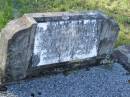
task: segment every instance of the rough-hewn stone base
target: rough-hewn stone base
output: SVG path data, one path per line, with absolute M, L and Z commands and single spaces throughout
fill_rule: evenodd
M 39 13 L 27 14 L 22 17 L 21 18 L 10 21 L 0 34 L 0 77 L 1 81 L 5 83 L 15 81 L 26 78 L 26 77 L 30 75 L 35 76 L 39 75 L 40 73 L 53 72 L 59 72 L 72 69 L 76 67 L 80 67 L 98 64 L 100 60 L 100 56 L 105 55 L 109 55 L 111 54 L 119 31 L 119 27 L 115 21 L 102 13 L 97 11 L 91 11 L 89 12 L 77 12 L 73 13 L 67 12 L 45 13 Z M 32 65 L 32 58 L 34 42 L 34 38 L 35 36 L 37 23 L 41 22 L 52 21 L 61 21 L 66 20 L 66 16 L 68 20 L 87 19 L 93 19 L 98 21 L 98 25 L 97 30 L 98 33 L 97 38 L 98 36 L 97 43 L 98 41 L 97 48 L 98 46 L 97 52 L 97 56 L 93 58 L 87 59 L 86 60 L 86 61 L 79 60 L 76 62 L 66 62 L 54 64 L 49 65 L 40 67 L 33 68 Z

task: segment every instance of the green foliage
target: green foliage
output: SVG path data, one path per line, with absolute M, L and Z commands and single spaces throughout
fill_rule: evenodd
M 10 0 L 0 0 L 0 5 L 1 3 L 0 8 L 0 30 L 12 17 L 12 5 Z
M 24 13 L 39 12 L 57 11 L 73 11 L 90 10 L 100 10 L 111 16 L 115 18 L 119 24 L 119 25 L 121 29 L 119 37 L 117 41 L 116 46 L 118 46 L 122 44 L 130 44 L 129 42 L 130 40 L 130 4 L 130 0 L 0 0 L 0 29 L 13 17 L 15 18 L 20 16 L 24 14 Z
M 116 43 L 116 47 L 122 45 L 130 45 L 130 33 L 128 34 L 123 33 L 125 32 L 120 32 L 118 39 Z M 128 38 L 128 36 L 129 36 L 129 37 Z

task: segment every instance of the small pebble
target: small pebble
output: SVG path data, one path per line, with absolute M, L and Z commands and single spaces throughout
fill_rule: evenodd
M 5 86 L 0 86 L 0 91 L 7 91 L 7 87 Z
M 38 91 L 38 95 L 41 95 L 43 93 L 39 92 Z
M 31 97 L 35 97 L 34 93 L 31 93 Z

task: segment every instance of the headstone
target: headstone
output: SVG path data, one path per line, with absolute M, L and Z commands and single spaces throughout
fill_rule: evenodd
M 119 29 L 118 25 L 113 19 L 108 17 L 102 13 L 97 11 L 91 11 L 89 12 L 67 12 L 35 13 L 25 14 L 23 17 L 10 21 L 5 28 L 1 31 L 0 38 L 0 62 L 1 76 L 2 82 L 7 82 L 16 81 L 24 78 L 30 75 L 38 75 L 39 72 L 45 71 L 50 72 L 54 70 L 58 72 L 63 71 L 66 67 L 71 68 L 79 66 L 82 66 L 82 62 L 86 65 L 92 64 L 96 64 L 96 60 L 101 56 L 105 56 L 111 54 L 116 40 L 118 35 Z M 75 62 L 79 62 L 79 64 L 74 64 Z M 54 69 L 56 66 L 56 70 Z

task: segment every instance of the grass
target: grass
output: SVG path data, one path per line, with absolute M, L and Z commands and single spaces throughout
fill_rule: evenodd
M 0 0 L 0 29 L 3 28 L 6 23 L 11 19 L 12 19 L 12 5 L 10 0 Z
M 10 19 L 19 17 L 23 15 L 25 13 L 36 12 L 40 12 L 57 11 L 74 11 L 91 10 L 100 10 L 104 12 L 110 16 L 114 17 L 114 18 L 118 23 L 120 27 L 120 34 L 116 43 L 116 46 L 122 45 L 123 44 L 130 45 L 130 9 L 130 0 L 0 0 L 0 29 L 4 27 L 4 26 Z

